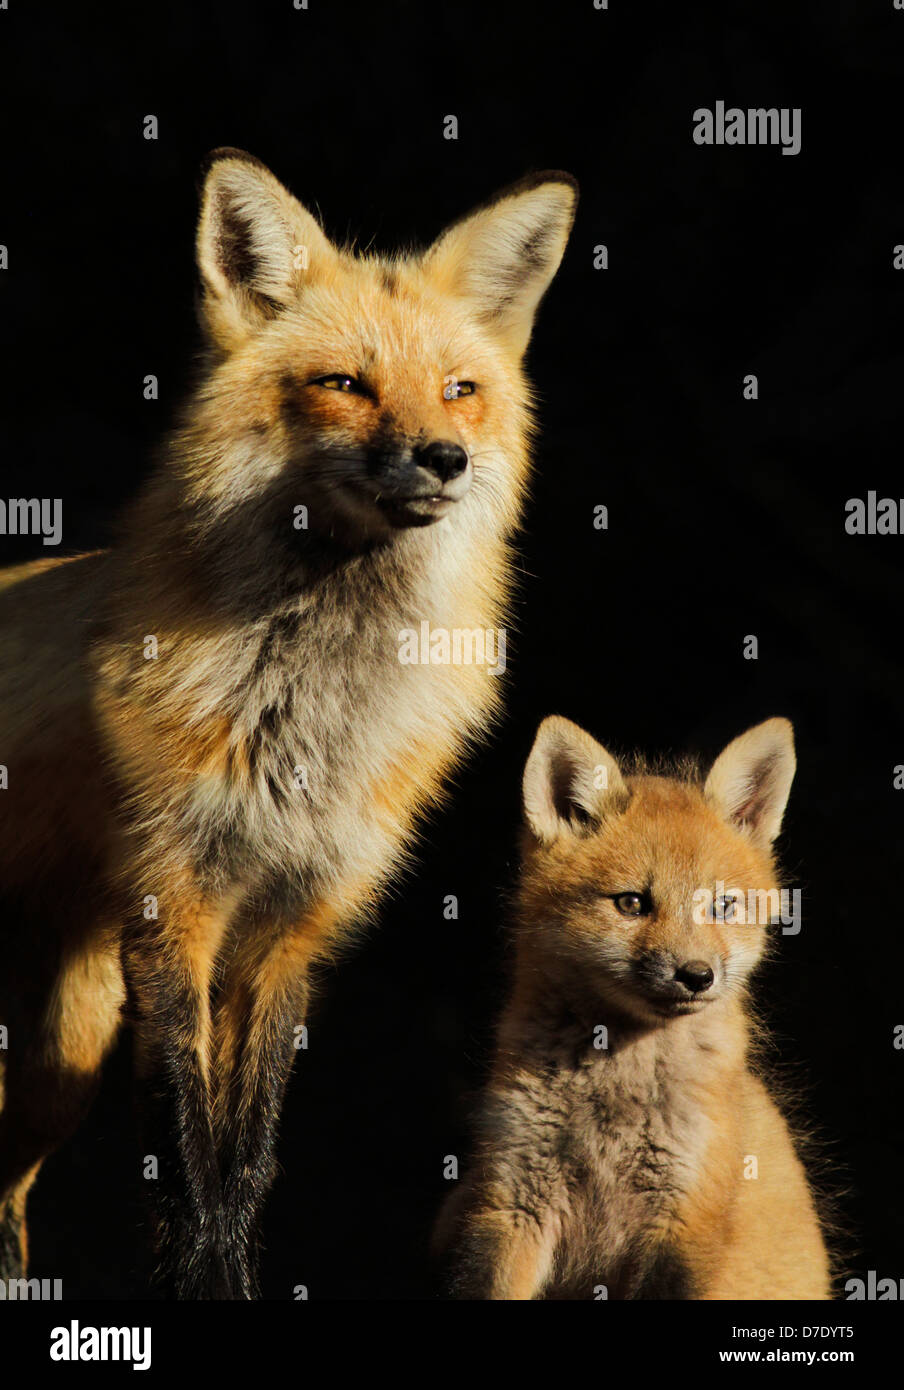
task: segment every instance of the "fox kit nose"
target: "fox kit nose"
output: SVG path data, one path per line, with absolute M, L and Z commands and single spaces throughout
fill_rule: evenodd
M 468 455 L 464 448 L 449 441 L 435 441 L 419 448 L 416 452 L 417 464 L 433 472 L 443 484 L 456 478 L 466 470 L 468 463 Z
M 701 960 L 691 960 L 680 966 L 676 971 L 675 979 L 687 986 L 693 993 L 702 993 L 710 988 L 714 980 L 714 973 L 711 967 L 705 962 Z

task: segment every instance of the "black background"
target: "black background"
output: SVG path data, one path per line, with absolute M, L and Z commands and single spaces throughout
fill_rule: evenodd
M 117 508 L 135 492 L 190 377 L 195 340 L 192 247 L 197 166 L 209 148 L 228 143 L 250 149 L 325 219 L 328 232 L 385 248 L 433 238 L 446 222 L 531 168 L 569 169 L 583 193 L 571 247 L 539 317 L 529 363 L 542 400 L 537 479 L 527 517 L 505 722 L 460 778 L 450 808 L 426 826 L 420 864 L 388 901 L 379 928 L 324 980 L 284 1112 L 278 1180 L 266 1214 L 265 1296 L 285 1299 L 303 1282 L 313 1298 L 418 1298 L 432 1294 L 426 1243 L 445 1184 L 442 1155 L 466 1153 L 468 1099 L 482 1077 L 504 973 L 503 892 L 514 867 L 520 772 L 538 720 L 555 710 L 583 723 L 612 748 L 716 753 L 731 736 L 772 713 L 794 719 L 800 761 L 782 845 L 789 883 L 804 890 L 804 926 L 762 975 L 759 994 L 775 1031 L 774 1063 L 804 1094 L 841 1188 L 846 1274 L 904 1275 L 904 1214 L 900 1197 L 902 1054 L 891 1046 L 901 1007 L 900 806 L 892 770 L 904 757 L 900 704 L 901 538 L 845 534 L 847 498 L 902 494 L 899 431 L 904 276 L 891 263 L 904 231 L 901 165 L 904 17 L 889 0 L 701 6 L 611 2 L 418 4 L 251 0 L 246 5 L 32 6 L 13 0 L 1 15 L 2 241 L 10 253 L 2 276 L 1 454 L 7 495 L 62 497 L 65 553 L 107 543 Z M 67 1297 L 145 1296 L 147 1270 L 140 1170 L 124 1044 L 80 1135 L 48 1161 L 31 1199 L 32 1273 L 63 1278 Z M 802 152 L 693 144 L 692 113 L 721 99 L 729 105 L 802 107 Z M 50 553 L 26 538 L 2 540 L 3 561 Z M 759 401 L 742 399 L 744 374 L 759 375 Z M 142 399 L 145 374 L 159 376 L 160 401 Z M 443 898 L 459 895 L 460 920 L 444 921 Z M 593 529 L 593 507 L 609 506 L 609 532 Z M 609 246 L 609 271 L 593 269 L 593 247 Z M 443 139 L 444 115 L 459 116 L 459 140 Z M 759 660 L 742 659 L 745 635 L 758 635 Z M 159 117 L 159 140 L 142 138 L 145 115 Z

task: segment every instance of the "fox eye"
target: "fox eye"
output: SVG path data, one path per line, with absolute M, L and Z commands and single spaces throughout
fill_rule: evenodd
M 724 895 L 715 898 L 713 904 L 713 920 L 731 922 L 735 919 L 737 911 L 737 898 L 732 895 Z
M 459 397 L 473 394 L 476 390 L 476 383 L 469 381 L 460 381 L 455 378 L 450 376 L 445 379 L 443 394 L 444 399 L 449 400 L 459 399 Z
M 366 395 L 366 389 L 361 382 L 351 376 L 335 373 L 314 379 L 312 384 L 320 386 L 326 389 L 341 391 L 347 393 Z
M 647 895 L 635 892 L 627 892 L 614 896 L 613 901 L 620 914 L 627 917 L 636 917 L 647 915 L 650 909 L 650 903 Z

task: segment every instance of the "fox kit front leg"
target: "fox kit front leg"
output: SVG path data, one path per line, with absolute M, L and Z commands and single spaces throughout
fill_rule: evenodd
M 434 1247 L 450 1271 L 449 1292 L 457 1299 L 530 1300 L 539 1297 L 552 1273 L 559 1228 L 554 1188 L 537 1172 L 530 1173 L 523 1163 L 517 1163 L 518 1145 L 502 1141 L 507 1160 L 501 1167 L 491 1159 L 483 1173 L 465 1180 L 465 1185 L 452 1194 L 439 1220 Z
M 452 1287 L 453 1296 L 462 1299 L 511 1300 L 532 1300 L 540 1295 L 552 1268 L 554 1244 L 553 1222 L 549 1213 L 528 1211 L 508 1205 L 476 1209 L 464 1219 L 455 1251 L 455 1275 Z
M 168 1295 L 182 1299 L 232 1297 L 225 1259 L 221 1184 L 212 1130 L 209 1087 L 210 1011 L 209 997 L 214 961 L 229 916 L 224 908 L 207 903 L 194 885 L 184 883 L 168 889 L 156 902 L 157 918 L 131 920 L 123 938 L 123 966 L 135 1031 L 138 1090 L 146 1145 L 159 1164 L 151 1195 L 155 1221 L 160 1281 Z

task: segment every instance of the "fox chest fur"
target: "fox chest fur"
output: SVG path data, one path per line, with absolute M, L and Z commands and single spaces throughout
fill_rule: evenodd
M 382 554 L 357 559 L 320 578 L 252 622 L 206 637 L 161 636 L 150 661 L 135 640 L 100 642 L 98 709 L 118 767 L 124 771 L 122 802 L 129 825 L 186 866 L 213 899 L 239 890 L 245 903 L 265 904 L 268 916 L 296 918 L 308 903 L 348 883 L 362 900 L 399 864 L 405 836 L 416 814 L 437 797 L 441 778 L 495 707 L 498 678 L 484 665 L 406 664 L 400 660 L 401 635 L 429 611 L 435 624 L 485 626 L 497 617 L 492 605 L 479 612 L 469 604 L 461 549 L 445 556 L 431 536 L 411 574 L 411 556 Z
M 486 1119 L 494 1151 L 510 1156 L 499 1160 L 504 1185 L 513 1185 L 513 1203 L 549 1224 L 555 1244 L 546 1297 L 592 1297 L 597 1286 L 605 1286 L 608 1298 L 686 1297 L 691 1275 L 676 1256 L 669 1236 L 699 1180 L 713 1136 L 698 1078 L 711 1042 L 687 1026 L 667 1044 L 653 1033 L 625 1039 L 610 1035 L 607 1048 L 599 1051 L 588 1041 L 592 1028 L 562 1025 L 543 1031 L 542 1044 L 523 1048 L 502 1089 L 495 1089 Z

